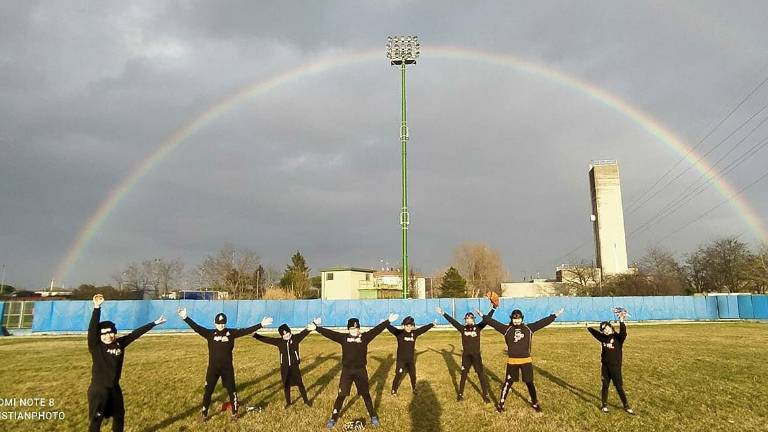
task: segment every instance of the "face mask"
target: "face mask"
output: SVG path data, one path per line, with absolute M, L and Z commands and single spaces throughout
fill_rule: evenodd
M 219 331 L 223 331 L 225 327 L 225 324 L 215 324 L 215 328 Z
M 289 332 L 287 332 L 282 335 L 282 339 L 287 341 L 288 340 L 292 337 L 292 334 Z
M 101 334 L 101 341 L 105 344 L 110 344 L 114 342 L 116 338 L 116 334 L 114 333 L 103 333 L 105 334 Z
M 414 328 L 414 326 L 409 324 L 409 325 L 404 326 L 405 331 L 408 332 L 412 332 Z
M 606 326 L 603 330 L 603 332 L 605 335 L 609 335 L 613 334 L 613 330 L 610 326 Z
M 349 331 L 350 336 L 355 337 L 357 337 L 360 333 L 360 332 L 359 328 L 350 328 Z
M 522 322 L 523 321 L 522 318 L 513 318 L 512 321 L 513 325 L 520 325 Z

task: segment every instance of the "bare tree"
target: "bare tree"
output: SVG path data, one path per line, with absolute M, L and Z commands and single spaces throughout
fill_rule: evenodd
M 226 291 L 235 298 L 240 298 L 253 291 L 252 276 L 260 264 L 260 256 L 253 251 L 248 249 L 239 250 L 228 244 L 218 252 L 205 258 L 199 267 L 202 284 L 215 290 Z
M 753 290 L 757 293 L 764 294 L 768 293 L 768 243 L 763 243 L 758 249 L 756 253 L 754 254 L 750 268 L 750 278 L 753 284 Z
M 582 259 L 579 264 L 573 265 L 565 265 L 558 267 L 559 281 L 563 283 L 568 294 L 579 296 L 585 296 L 602 295 L 601 290 L 601 280 L 599 270 L 587 260 Z
M 659 248 L 650 248 L 639 262 L 639 273 L 647 280 L 648 288 L 646 295 L 681 295 L 686 293 L 689 289 L 684 270 L 682 266 L 677 262 L 671 252 L 667 250 Z
M 486 292 L 491 291 L 501 294 L 501 285 L 505 276 L 505 272 L 499 251 L 491 249 L 488 245 L 481 243 L 463 243 L 458 246 L 454 252 L 454 267 L 466 278 L 467 282 L 466 286 L 468 297 L 478 297 L 485 294 Z
M 754 261 L 754 257 L 745 243 L 739 241 L 734 237 L 727 237 L 699 247 L 696 251 L 687 258 L 687 272 L 689 281 L 694 290 L 701 292 L 746 292 L 750 290 L 753 281 L 750 277 L 750 271 L 751 265 Z

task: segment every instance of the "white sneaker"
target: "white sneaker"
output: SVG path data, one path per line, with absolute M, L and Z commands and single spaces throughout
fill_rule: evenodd
M 609 411 L 608 407 L 607 406 L 603 406 L 601 409 L 602 412 L 604 413 L 608 413 Z

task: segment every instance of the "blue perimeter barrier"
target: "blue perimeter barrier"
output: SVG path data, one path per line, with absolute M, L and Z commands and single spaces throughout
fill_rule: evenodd
M 186 307 L 190 317 L 203 326 L 212 328 L 214 316 L 221 311 L 227 314 L 229 328 L 244 327 L 256 324 L 266 315 L 274 318 L 273 328 L 285 323 L 294 328 L 302 328 L 315 317 L 321 317 L 324 326 L 344 327 L 349 317 L 359 317 L 362 326 L 368 327 L 376 325 L 390 313 L 398 313 L 401 319 L 407 315 L 413 316 L 418 326 L 437 320 L 438 325 L 448 325 L 447 321 L 433 311 L 438 305 L 461 322 L 464 314 L 477 308 L 486 313 L 490 303 L 484 298 L 436 299 L 330 300 L 277 300 L 273 301 L 253 300 L 221 301 L 189 300 L 139 300 L 107 301 L 102 307 L 101 320 L 113 320 L 120 331 L 134 329 L 164 315 L 169 321 L 157 330 L 190 330 L 177 314 L 177 308 Z M 502 298 L 494 317 L 505 323 L 513 309 L 521 309 L 530 323 L 560 308 L 566 309 L 557 322 L 594 322 L 615 319 L 611 309 L 614 305 L 629 309 L 632 321 L 677 320 L 768 319 L 768 295 L 719 296 L 613 297 L 568 297 Z M 35 303 L 32 332 L 69 332 L 86 330 L 93 309 L 91 301 L 47 301 Z

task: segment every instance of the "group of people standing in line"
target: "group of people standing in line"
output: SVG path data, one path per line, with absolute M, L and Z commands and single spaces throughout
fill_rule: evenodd
M 208 420 L 212 394 L 219 377 L 228 393 L 231 418 L 236 421 L 240 402 L 236 391 L 232 353 L 235 339 L 250 334 L 259 341 L 275 346 L 279 352 L 281 379 L 287 409 L 291 404 L 291 387 L 297 386 L 304 404 L 311 406 L 301 375 L 299 344 L 312 330 L 340 345 L 342 352 L 340 381 L 331 416 L 325 424 L 329 430 L 336 426 L 345 400 L 354 384 L 366 407 L 373 427 L 379 427 L 380 421 L 370 395 L 367 365 L 368 345 L 386 329 L 394 335 L 397 341 L 396 369 L 391 391 L 396 396 L 402 379 L 408 374 L 413 393 L 416 394 L 415 340 L 434 326 L 435 322 L 417 328 L 414 318 L 406 316 L 400 329 L 391 324 L 399 318 L 396 313 L 364 333 L 357 318 L 349 318 L 345 333 L 321 326 L 321 318 L 316 318 L 295 336 L 288 325 L 282 323 L 278 329 L 279 337 L 269 337 L 256 333 L 260 329 L 272 324 L 272 318 L 264 317 L 260 323 L 246 328 L 227 328 L 227 315 L 220 313 L 215 316 L 213 329 L 205 328 L 191 319 L 183 307 L 176 311 L 182 320 L 207 341 L 208 361 L 200 420 Z M 526 325 L 522 311 L 514 309 L 507 325 L 492 318 L 498 305 L 498 298 L 489 297 L 493 306 L 486 315 L 477 310 L 465 314 L 463 325 L 439 307 L 435 311 L 441 315 L 460 333 L 463 349 L 457 401 L 463 401 L 465 384 L 470 368 L 474 368 L 480 381 L 483 400 L 487 403 L 491 402 L 480 349 L 480 333 L 488 325 L 504 336 L 508 354 L 505 377 L 495 409 L 504 412 L 506 399 L 514 383 L 522 379 L 528 389 L 532 410 L 541 411 L 534 382 L 531 350 L 534 333 L 552 323 L 564 310 L 559 310 L 540 320 Z M 88 329 L 88 346 L 93 361 L 91 381 L 88 391 L 90 431 L 99 431 L 104 419 L 111 417 L 113 431 L 123 431 L 125 413 L 120 381 L 125 350 L 129 344 L 154 327 L 167 321 L 163 316 L 119 338 L 115 324 L 110 321 L 99 321 L 104 297 L 98 293 L 93 299 L 94 307 Z M 599 330 L 587 327 L 592 336 L 601 343 L 602 411 L 608 413 L 607 397 L 609 386 L 612 381 L 627 413 L 634 415 L 624 391 L 621 369 L 623 345 L 627 336 L 625 321 L 626 311 L 618 308 L 619 332 L 608 321 L 600 323 Z

